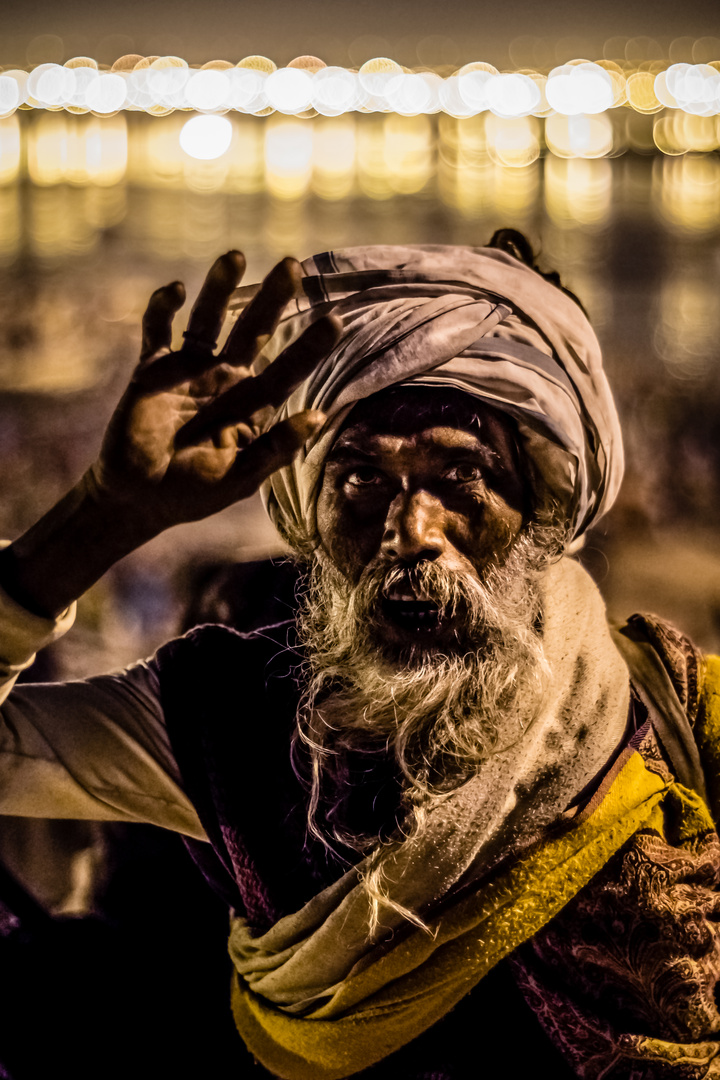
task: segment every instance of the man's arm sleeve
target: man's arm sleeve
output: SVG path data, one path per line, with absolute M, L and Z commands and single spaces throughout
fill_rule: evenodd
M 18 674 L 31 663 L 35 652 L 68 630 L 75 614 L 71 609 L 55 621 L 28 613 L 0 591 L 0 813 L 14 816 L 150 822 L 201 840 L 207 838 L 195 810 L 183 790 L 179 771 L 172 753 L 160 702 L 158 677 L 152 663 L 141 662 L 115 674 L 69 682 L 13 686 Z

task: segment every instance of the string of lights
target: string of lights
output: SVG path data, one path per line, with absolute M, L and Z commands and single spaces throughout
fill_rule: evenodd
M 469 62 L 451 74 L 406 68 L 388 57 L 377 57 L 364 62 L 358 70 L 327 65 L 317 57 L 303 55 L 282 68 L 264 56 L 249 56 L 234 65 L 226 61 L 211 61 L 198 69 L 177 56 L 147 57 L 125 55 L 108 68 L 87 57 L 75 57 L 64 64 L 42 63 L 29 70 L 11 69 L 0 72 L 0 120 L 19 110 L 35 109 L 110 116 L 126 110 L 163 116 L 179 110 L 211 114 L 236 113 L 263 116 L 275 113 L 306 118 L 318 116 L 334 117 L 349 113 L 392 113 L 405 116 L 442 113 L 459 120 L 487 113 L 503 119 L 596 116 L 624 106 L 644 115 L 670 109 L 700 117 L 720 116 L 720 60 L 707 63 L 674 63 L 653 61 L 634 69 L 613 60 L 573 60 L 544 72 L 527 69 L 502 72 L 484 61 Z

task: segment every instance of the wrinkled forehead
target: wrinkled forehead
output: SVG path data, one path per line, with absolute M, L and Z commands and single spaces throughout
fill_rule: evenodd
M 487 404 L 479 398 L 458 389 L 423 385 L 397 385 L 368 397 L 353 407 L 341 428 L 328 455 L 328 460 L 347 446 L 365 444 L 370 440 L 384 436 L 411 436 L 431 428 L 439 428 L 468 433 L 488 450 L 487 461 L 493 464 L 492 472 L 514 505 L 530 508 L 534 500 L 529 485 L 530 472 L 520 446 L 514 421 L 507 414 Z
M 354 434 L 384 434 L 411 435 L 432 426 L 457 429 L 470 432 L 494 449 L 512 450 L 511 457 L 517 454 L 516 426 L 510 417 L 470 394 L 451 388 L 399 385 L 376 393 L 355 405 L 346 418 L 335 440 L 336 444 L 352 439 Z

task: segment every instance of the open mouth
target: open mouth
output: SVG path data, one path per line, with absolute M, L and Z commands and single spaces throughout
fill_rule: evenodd
M 417 597 L 411 589 L 405 584 L 401 587 L 393 587 L 384 596 L 382 602 L 382 613 L 393 624 L 401 629 L 414 634 L 432 633 L 440 626 L 442 619 L 442 612 L 437 604 L 427 599 Z

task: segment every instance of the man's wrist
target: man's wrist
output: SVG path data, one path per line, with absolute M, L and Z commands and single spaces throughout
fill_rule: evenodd
M 55 618 L 92 586 L 114 564 L 157 534 L 129 505 L 99 498 L 92 475 L 88 473 L 60 502 L 24 534 L 0 553 L 0 584 L 11 599 L 33 614 L 48 618 Z
M 18 564 L 18 556 L 16 548 L 11 544 L 0 550 L 0 586 L 7 596 L 22 608 L 34 615 L 47 618 L 49 612 L 37 609 L 37 599 L 24 584 L 24 576 L 21 568 Z

